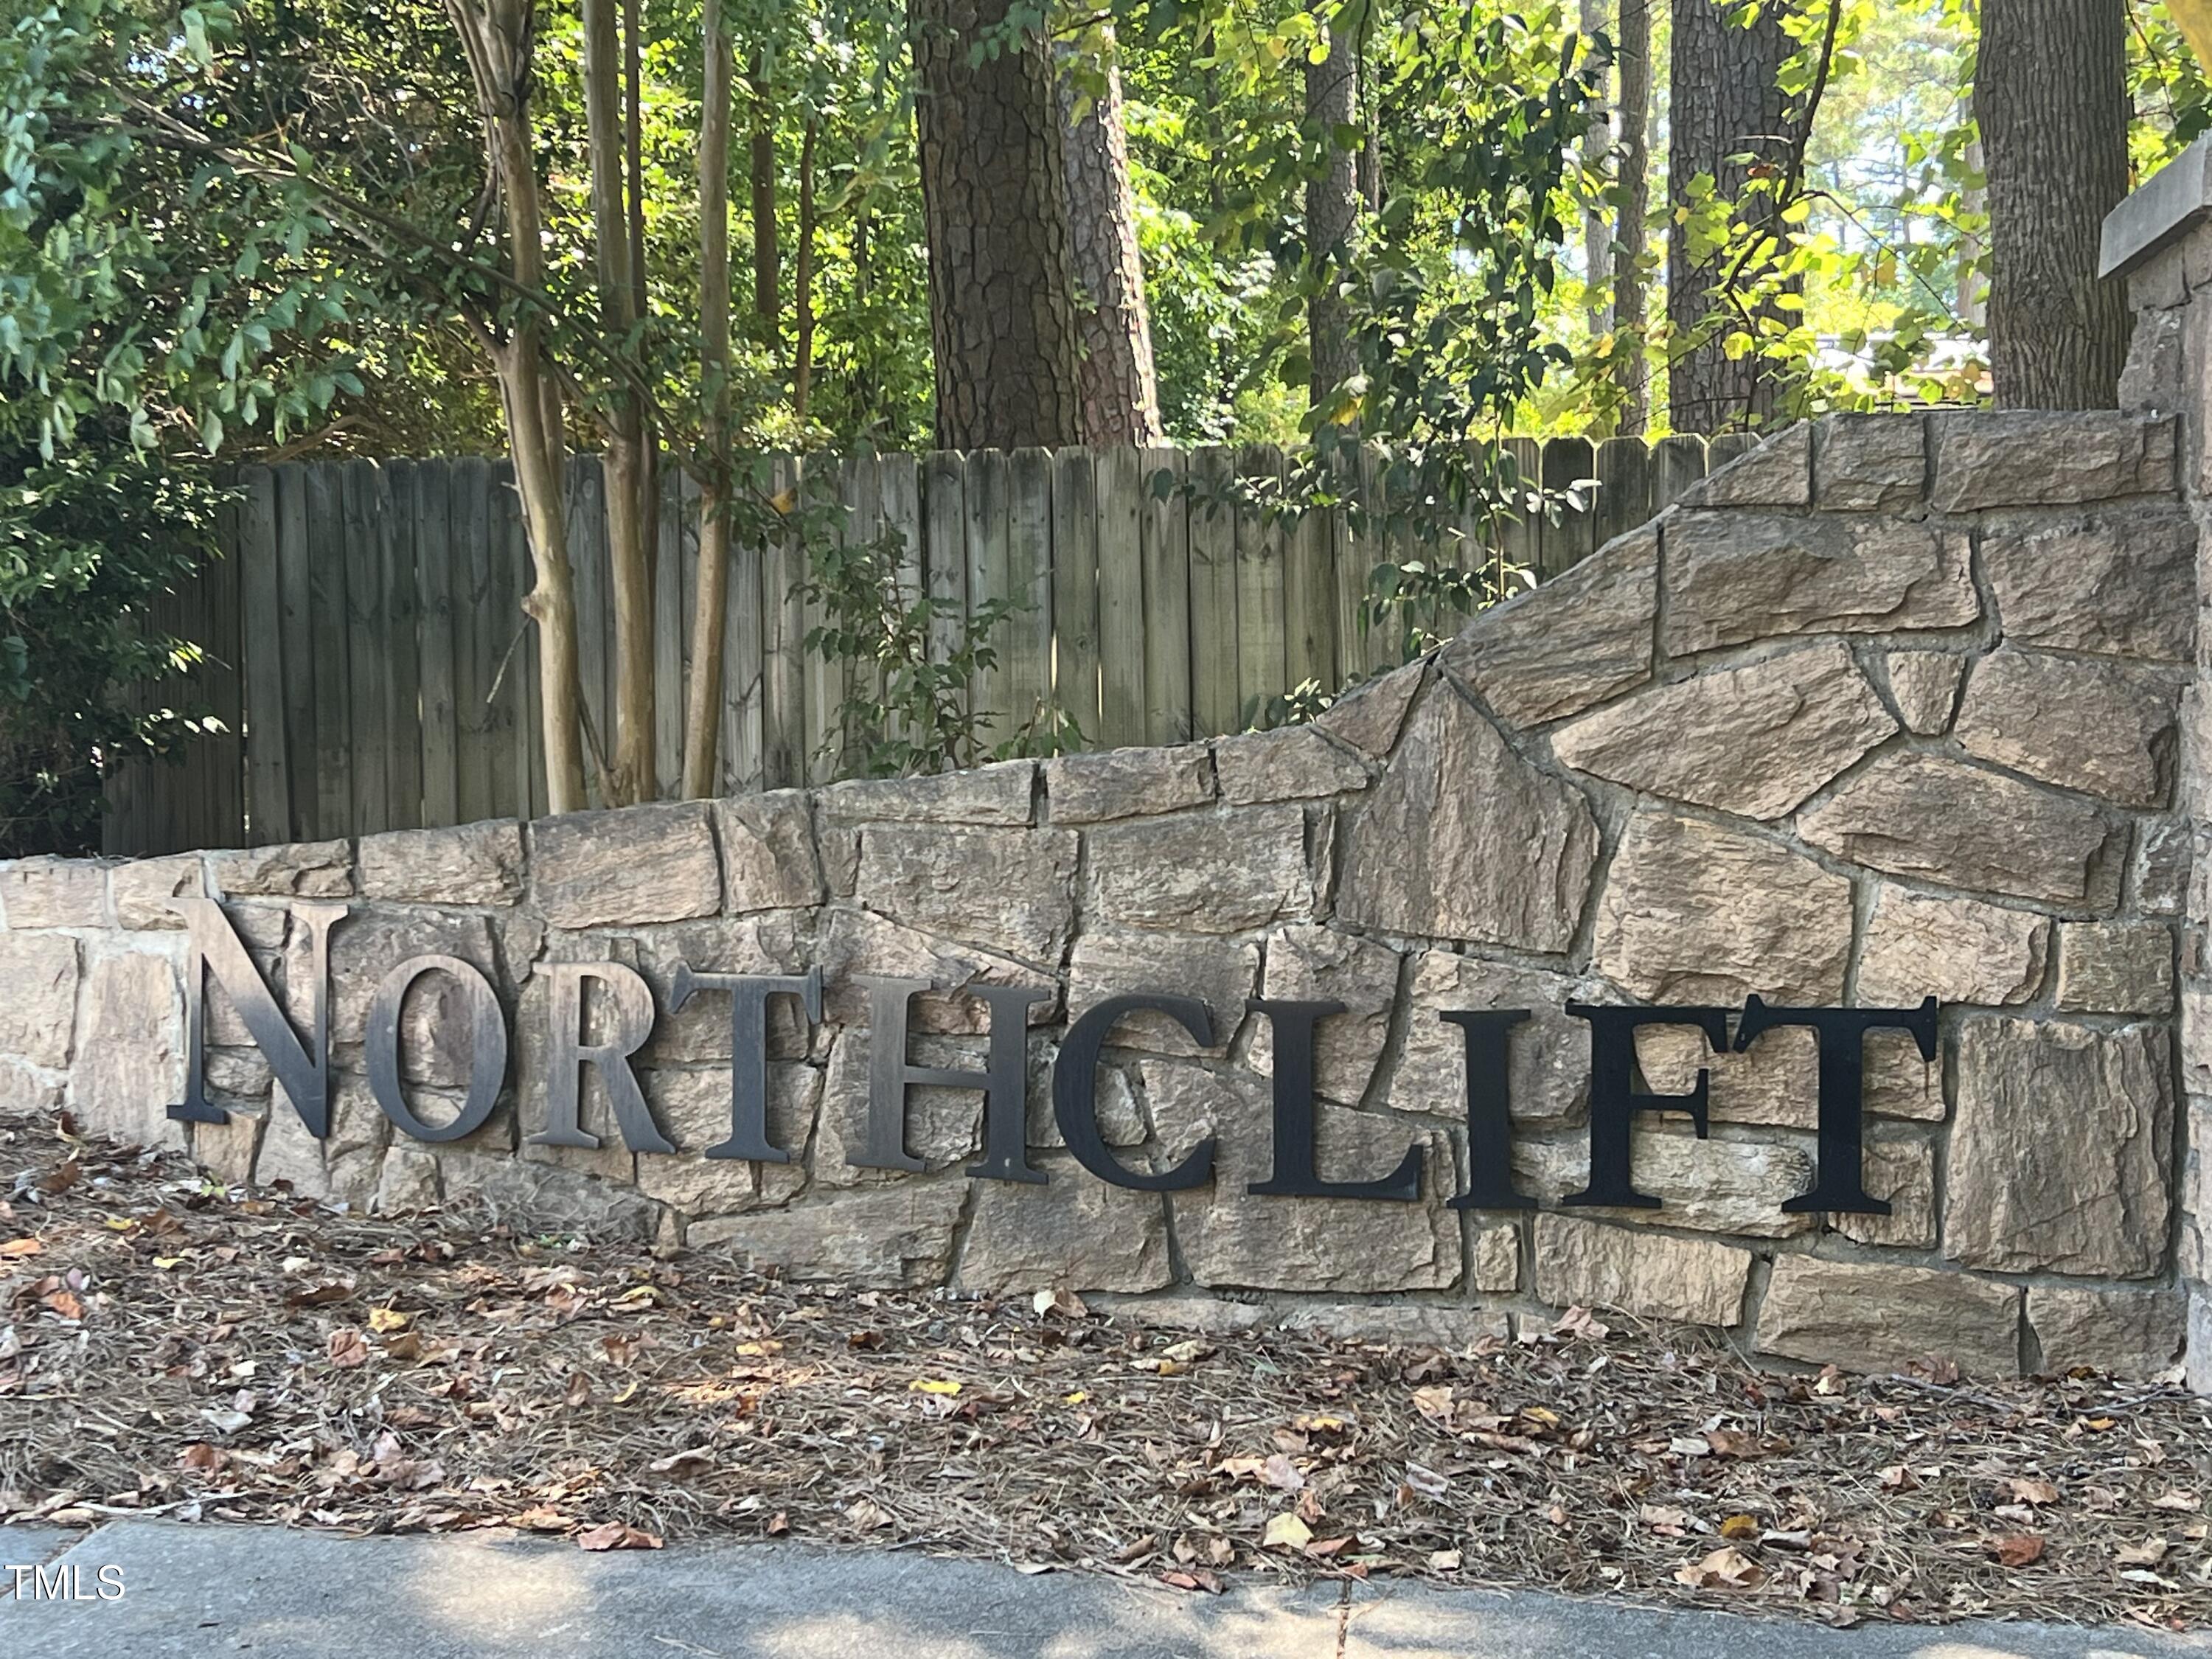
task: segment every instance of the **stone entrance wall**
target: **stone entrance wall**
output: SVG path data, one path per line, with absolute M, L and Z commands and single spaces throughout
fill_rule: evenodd
M 281 1103 L 221 991 L 210 990 L 210 1084 L 236 1115 L 188 1144 L 220 1177 L 386 1208 L 479 1194 L 529 1224 L 654 1236 L 839 1280 L 1267 1302 L 1265 1313 L 1455 1341 L 1577 1303 L 1723 1328 L 1764 1355 L 1869 1367 L 1940 1352 L 1984 1374 L 2084 1363 L 2154 1371 L 2179 1351 L 2175 969 L 2191 839 L 2176 806 L 2176 712 L 2194 653 L 2196 524 L 2178 495 L 2173 421 L 2087 416 L 1839 418 L 1784 434 L 1562 580 L 1481 618 L 1436 659 L 1386 678 L 1306 729 L 890 783 L 114 865 L 33 860 L 0 867 L 0 1103 L 70 1110 L 86 1129 L 179 1146 L 185 1028 L 175 895 L 217 896 L 303 1023 L 308 943 L 295 901 L 349 897 L 356 912 L 332 937 L 335 1127 L 318 1143 Z M 1811 1035 L 1778 1030 L 1744 1055 L 1699 1055 L 1695 1033 L 1645 1032 L 1641 1069 L 1657 1090 L 1712 1071 L 1711 1139 L 1673 1119 L 1638 1133 L 1635 1172 L 1659 1212 L 1559 1211 L 1585 1168 L 1589 1036 L 1565 1001 L 1740 1004 L 1751 994 L 1792 1005 L 1944 1003 L 1939 1065 L 1925 1068 L 1902 1033 L 1870 1045 L 1869 1188 L 1896 1206 L 1887 1218 L 1784 1214 L 1812 1175 Z M 474 963 L 498 989 L 516 1030 L 509 1096 L 488 1126 L 447 1148 L 395 1139 L 362 1079 L 365 1009 L 385 971 L 425 951 Z M 866 974 L 929 981 L 915 1007 L 915 1063 L 981 1066 L 982 983 L 1036 986 L 1031 1127 L 1047 1187 L 969 1181 L 981 1097 L 917 1088 L 908 1138 L 926 1174 L 850 1167 L 869 1072 Z M 594 1080 L 585 1106 L 600 1151 L 523 1146 L 542 1119 L 546 963 L 634 963 L 661 999 L 661 1025 L 639 1059 L 647 1098 L 677 1156 L 624 1152 Z M 1060 1152 L 1042 1077 L 1068 1017 L 1113 993 L 1162 988 L 1205 997 L 1224 1038 L 1203 1052 L 1165 1021 L 1122 1025 L 1100 1088 L 1100 1117 L 1126 1160 L 1161 1169 L 1218 1133 L 1216 1182 L 1171 1196 L 1108 1188 Z M 1413 1141 L 1430 1150 L 1420 1206 L 1248 1195 L 1270 1158 L 1268 1029 L 1240 1012 L 1251 995 L 1342 1000 L 1317 1054 L 1324 1174 L 1380 1176 Z M 807 1037 L 781 1015 L 771 1047 L 769 1121 L 790 1165 L 704 1161 L 730 1110 L 726 1000 L 667 1011 L 678 960 L 698 970 L 827 973 L 826 1019 Z M 1516 1175 L 1537 1214 L 1464 1214 L 1443 1204 L 1466 1176 L 1461 1037 L 1439 1009 L 1529 1007 L 1513 1054 Z M 428 1006 L 409 1005 L 410 1066 L 425 1117 L 465 1080 L 467 1057 Z

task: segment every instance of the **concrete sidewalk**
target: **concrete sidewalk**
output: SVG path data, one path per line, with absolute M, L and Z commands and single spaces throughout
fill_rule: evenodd
M 1083 1574 L 1025 1575 L 1006 1568 L 894 1553 L 833 1552 L 796 1544 L 698 1543 L 653 1553 L 585 1553 L 573 1545 L 494 1533 L 356 1540 L 301 1531 L 120 1522 L 84 1535 L 27 1528 L 0 1528 L 0 1563 L 69 1566 L 91 1596 L 101 1566 L 120 1568 L 125 1594 L 111 1601 L 0 1598 L 0 1659 L 121 1659 L 252 1654 L 255 1659 L 1707 1659 L 1751 1645 L 1765 1659 L 2141 1659 L 2212 1655 L 2212 1639 L 2010 1624 L 1831 1631 L 1817 1626 L 1658 1610 L 1535 1594 L 1455 1593 L 1397 1584 L 1241 1589 L 1216 1598 Z

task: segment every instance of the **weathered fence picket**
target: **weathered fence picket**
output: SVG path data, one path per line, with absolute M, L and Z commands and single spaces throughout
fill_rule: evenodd
M 131 765 L 112 780 L 105 842 L 116 854 L 335 836 L 544 811 L 538 644 L 520 609 L 532 572 L 509 467 L 471 457 L 456 460 L 308 463 L 247 468 L 222 528 L 226 556 L 158 612 L 164 624 L 207 645 L 212 659 L 194 686 L 228 732 L 191 740 L 184 766 Z M 780 459 L 763 471 L 769 492 L 799 489 L 840 507 L 842 533 L 857 540 L 896 533 L 902 590 L 939 606 L 928 634 L 939 661 L 956 649 L 966 616 L 995 596 L 1022 606 L 992 637 L 997 659 L 971 678 L 988 744 L 1001 743 L 1048 703 L 1074 721 L 1087 745 L 1164 743 L 1241 728 L 1257 706 L 1310 680 L 1328 690 L 1386 664 L 1390 643 L 1359 623 L 1369 572 L 1383 557 L 1435 559 L 1437 549 L 1387 545 L 1340 510 L 1286 523 L 1230 504 L 1231 477 L 1279 478 L 1286 461 L 1272 445 L 1237 448 L 1042 451 Z M 806 597 L 804 554 L 787 538 L 733 547 L 726 617 L 720 784 L 727 793 L 822 781 L 833 775 L 846 672 L 803 648 L 822 605 Z M 1490 530 L 1496 559 L 1548 580 L 1662 508 L 1749 441 L 1510 441 L 1525 483 L 1579 491 L 1585 511 L 1527 515 Z M 664 793 L 678 783 L 697 557 L 697 489 L 670 468 L 662 477 L 653 574 L 654 769 Z M 594 459 L 575 458 L 565 473 L 589 746 L 604 756 L 611 745 L 616 665 L 601 477 Z M 1188 494 L 1154 488 L 1161 471 L 1196 484 Z M 1365 499 L 1380 499 L 1373 457 L 1364 459 Z

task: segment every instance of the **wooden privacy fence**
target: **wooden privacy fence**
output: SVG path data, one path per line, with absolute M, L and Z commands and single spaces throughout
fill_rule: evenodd
M 538 653 L 519 607 L 530 578 L 526 541 L 507 464 L 467 459 L 292 464 L 246 469 L 222 526 L 223 556 L 160 619 L 210 649 L 196 691 L 228 730 L 193 742 L 184 764 L 122 768 L 111 782 L 106 850 L 125 854 L 331 837 L 544 812 L 546 797 L 538 719 Z M 1074 719 L 1091 746 L 1171 742 L 1241 729 L 1254 705 L 1312 678 L 1329 689 L 1379 663 L 1356 617 L 1371 566 L 1414 550 L 1364 544 L 1319 513 L 1291 526 L 1151 488 L 1162 468 L 1203 480 L 1280 472 L 1279 449 L 1240 448 L 939 453 L 805 462 L 817 488 L 829 466 L 851 537 L 897 532 L 907 585 L 946 603 L 939 640 L 949 649 L 966 608 L 996 595 L 1026 603 L 994 636 L 999 659 L 971 688 L 1000 733 L 1048 696 Z M 834 763 L 823 752 L 844 694 L 842 671 L 803 651 L 817 609 L 799 597 L 804 554 L 793 544 L 737 548 L 729 592 L 720 760 L 724 793 L 823 781 Z M 1654 513 L 1749 441 L 1516 441 L 1524 475 L 1557 490 L 1595 478 L 1587 511 L 1509 526 L 1505 556 L 1549 578 Z M 696 546 L 696 489 L 672 477 L 664 493 L 655 568 L 656 756 L 661 793 L 676 793 Z M 600 475 L 595 460 L 579 457 L 568 473 L 586 715 L 604 744 L 613 701 L 614 656 Z

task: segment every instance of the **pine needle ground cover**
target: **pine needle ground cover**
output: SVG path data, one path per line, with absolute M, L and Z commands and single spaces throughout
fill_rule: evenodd
M 1886 1378 L 1753 1370 L 1713 1341 L 1572 1312 L 1555 1327 L 1454 1352 L 1269 1329 L 1212 1336 L 1142 1308 L 1091 1309 L 1065 1291 L 1009 1301 L 782 1285 L 715 1256 L 527 1233 L 478 1208 L 374 1218 L 213 1184 L 174 1158 L 76 1139 L 65 1121 L 0 1121 L 0 1521 L 89 1525 L 118 1515 L 391 1533 L 507 1526 L 618 1549 L 720 1534 L 915 1550 L 1144 1578 L 1202 1595 L 1235 1579 L 1411 1576 L 1444 1584 L 1541 1588 L 1849 1621 L 2010 1615 L 2188 1628 L 2212 1622 L 2212 1408 L 2173 1384 L 2121 1384 L 2091 1374 L 1984 1385 L 1940 1364 Z

